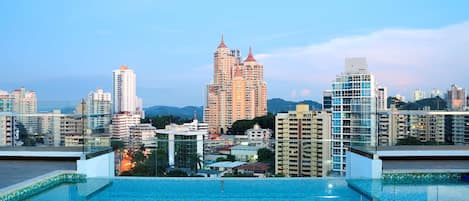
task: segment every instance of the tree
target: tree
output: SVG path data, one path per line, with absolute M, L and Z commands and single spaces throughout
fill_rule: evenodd
M 225 157 L 218 157 L 216 160 L 216 162 L 231 161 L 231 162 L 235 161 L 235 156 L 233 155 L 228 155 Z
M 424 142 L 420 141 L 417 137 L 408 136 L 410 137 L 406 137 L 408 138 L 398 140 L 397 144 L 395 145 L 450 145 L 451 143 L 444 142 L 442 143 L 437 142 L 434 140 L 432 140 Z
M 271 113 L 269 113 L 265 116 L 259 117 L 257 117 L 251 120 L 239 120 L 233 123 L 231 128 L 228 130 L 228 134 L 238 135 L 242 135 L 247 130 L 253 128 L 253 127 L 257 122 L 261 128 L 272 129 L 270 130 L 275 130 L 275 117 L 276 116 Z
M 267 148 L 262 148 L 257 151 L 258 158 L 258 162 L 261 162 L 266 163 L 269 165 L 270 169 L 270 171 L 274 170 L 275 162 L 275 153 L 271 150 Z
M 185 119 L 178 116 L 168 115 L 166 116 L 157 116 L 150 118 L 148 118 L 148 117 L 142 120 L 142 123 L 151 123 L 152 125 L 153 126 L 159 129 L 164 129 L 166 125 L 168 125 L 172 123 L 179 124 L 187 123 L 193 121 L 190 119 Z
M 116 150 L 122 151 L 124 148 L 125 147 L 123 142 L 120 140 L 112 140 L 111 142 L 111 146 L 113 150 L 114 151 L 118 151 Z
M 19 135 L 19 139 L 23 142 L 23 146 L 34 146 L 36 145 L 36 141 L 34 137 L 29 136 L 29 135 L 26 129 L 22 123 L 20 122 L 18 123 Z

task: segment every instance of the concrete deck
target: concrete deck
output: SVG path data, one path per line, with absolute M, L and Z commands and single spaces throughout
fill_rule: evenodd
M 46 161 L 24 160 L 0 160 L 0 188 L 2 188 L 22 182 L 56 170 L 76 170 L 76 163 L 73 161 Z

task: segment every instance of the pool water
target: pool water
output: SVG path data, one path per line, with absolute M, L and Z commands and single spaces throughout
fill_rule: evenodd
M 348 180 L 348 185 L 365 195 L 371 196 L 380 201 L 469 201 L 469 182 L 457 181 L 449 181 L 445 182 L 441 181 L 437 182 L 412 182 L 400 181 L 398 182 L 378 180 Z
M 33 201 L 67 200 L 74 201 L 127 201 L 131 200 L 154 201 L 166 200 L 177 201 L 209 201 L 213 200 L 234 201 L 310 201 L 314 200 L 321 201 L 329 201 L 333 200 L 342 201 L 364 201 L 369 200 L 367 197 L 350 188 L 344 179 L 222 179 L 161 179 L 131 178 L 105 179 L 97 179 L 89 178 L 86 183 L 61 185 L 29 199 Z

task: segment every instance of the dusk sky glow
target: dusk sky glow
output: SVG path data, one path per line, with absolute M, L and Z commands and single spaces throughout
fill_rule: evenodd
M 322 91 L 329 88 L 336 74 L 343 72 L 344 57 L 367 57 L 370 72 L 374 73 L 379 84 L 388 87 L 390 96 L 398 93 L 410 97 L 410 93 L 418 87 L 430 92 L 433 87 L 445 91 L 454 83 L 468 89 L 469 49 L 469 1 L 362 1 L 358 4 L 354 1 L 280 1 L 276 3 L 269 1 L 179 1 L 0 1 L 2 12 L 0 19 L 0 63 L 1 69 L 0 90 L 11 91 L 22 86 L 37 91 L 39 101 L 62 101 L 75 103 L 100 86 L 110 93 L 112 88 L 112 71 L 122 65 L 127 65 L 137 73 L 137 95 L 143 98 L 144 106 L 159 105 L 183 106 L 188 105 L 203 105 L 205 85 L 211 82 L 213 74 L 213 54 L 223 32 L 227 47 L 240 49 L 245 58 L 251 45 L 255 58 L 264 65 L 265 79 L 268 85 L 269 98 L 283 98 L 289 100 L 321 100 Z

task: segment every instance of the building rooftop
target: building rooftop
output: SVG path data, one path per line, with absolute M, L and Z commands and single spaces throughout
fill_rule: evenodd
M 257 163 L 251 163 L 242 165 L 238 167 L 237 168 L 237 169 L 253 171 L 268 171 L 270 168 L 268 164 L 260 162 L 255 162 Z
M 255 146 L 243 145 L 237 145 L 232 147 L 231 146 L 231 150 L 239 150 L 252 151 L 256 151 L 264 147 L 259 146 Z
M 225 161 L 223 162 L 219 162 L 208 165 L 208 167 L 214 167 L 229 168 L 233 168 L 238 167 L 242 165 L 246 164 L 246 162 L 235 161 L 233 162 Z

